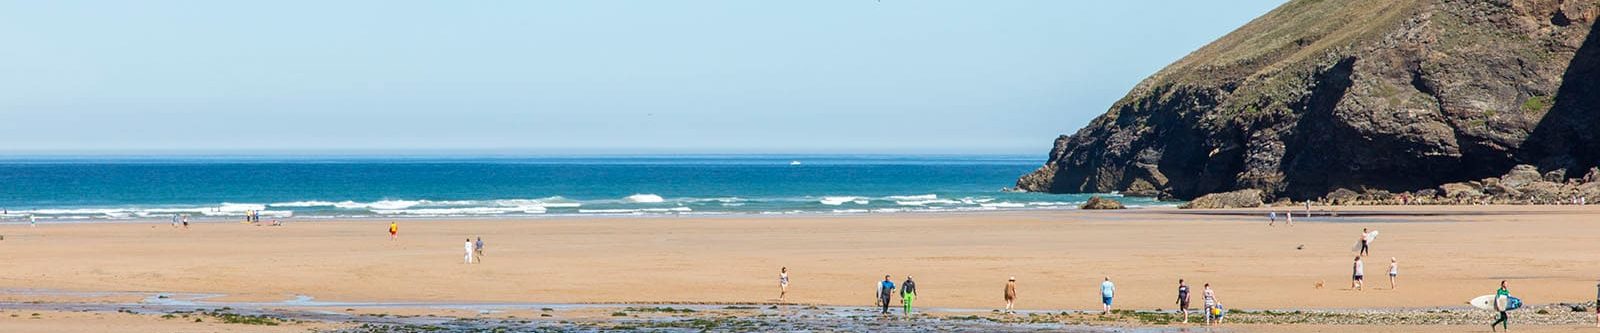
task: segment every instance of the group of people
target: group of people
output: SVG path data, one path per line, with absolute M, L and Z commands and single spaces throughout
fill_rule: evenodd
M 889 314 L 889 308 L 896 293 L 896 286 L 891 280 L 891 275 L 886 274 L 881 282 L 877 285 L 877 305 L 881 306 L 881 314 Z M 898 294 L 900 297 L 904 315 L 909 316 L 912 310 L 914 301 L 916 297 L 916 286 L 915 282 L 911 276 L 907 275 L 906 279 L 900 286 L 900 290 Z M 786 269 L 785 271 L 785 281 L 787 281 Z
M 475 243 L 472 238 L 467 238 L 464 244 L 465 253 L 464 258 L 465 263 L 469 264 L 481 262 L 481 258 L 483 257 L 484 247 L 484 243 L 481 237 L 478 237 Z
M 1364 266 L 1363 257 L 1369 255 L 1370 245 L 1377 234 L 1364 227 L 1359 239 L 1358 255 L 1354 258 L 1351 289 L 1356 290 L 1362 290 L 1364 286 Z M 1387 273 L 1389 278 L 1390 286 L 1391 291 L 1397 287 L 1398 265 L 1397 258 L 1391 257 Z
M 909 316 L 912 312 L 917 293 L 916 281 L 909 274 L 898 287 L 892 280 L 892 275 L 886 274 L 881 281 L 875 283 L 874 291 L 875 306 L 880 307 L 880 314 L 888 315 L 894 299 L 897 295 L 903 309 L 902 315 Z M 1219 323 L 1225 311 L 1208 282 L 1203 288 L 1203 317 L 1206 324 Z M 1183 279 L 1179 279 L 1176 303 L 1185 323 L 1189 322 L 1190 300 L 1190 289 Z M 1102 314 L 1110 314 L 1116 291 L 1116 287 L 1109 277 L 1104 277 L 1101 286 Z M 1008 277 L 1004 290 L 1005 312 L 1013 314 L 1016 300 L 1018 296 L 1016 277 Z M 781 267 L 778 280 L 780 289 L 779 302 L 783 301 L 787 295 L 790 278 L 786 267 Z
M 171 217 L 171 227 L 176 228 L 181 227 L 188 230 L 189 224 L 189 214 L 173 214 Z

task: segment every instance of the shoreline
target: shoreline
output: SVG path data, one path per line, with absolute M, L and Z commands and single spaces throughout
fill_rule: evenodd
M 1572 230 L 1591 230 L 1600 207 L 1585 206 L 1373 207 L 1378 216 L 1299 219 L 1294 227 L 1266 227 L 1266 208 L 1215 211 L 1227 214 L 1194 214 L 1177 208 L 897 214 L 842 216 L 705 216 L 520 219 L 444 219 L 400 220 L 400 239 L 388 240 L 386 219 L 332 220 L 265 228 L 237 223 L 199 223 L 186 230 L 164 226 L 167 221 L 0 225 L 0 259 L 15 268 L 0 273 L 0 289 L 75 291 L 138 290 L 174 294 L 226 294 L 210 300 L 218 302 L 281 302 L 301 295 L 313 300 L 444 303 L 587 304 L 598 306 L 772 304 L 776 299 L 777 267 L 788 267 L 794 280 L 787 302 L 809 306 L 861 308 L 872 303 L 865 285 L 891 273 L 898 284 L 905 274 L 915 274 L 920 287 L 919 308 L 938 310 L 998 309 L 1001 288 L 1007 276 L 1017 276 L 1020 290 L 1019 308 L 1027 313 L 1098 309 L 1097 284 L 1106 275 L 1118 284 L 1117 309 L 1170 310 L 1175 279 L 1185 278 L 1194 289 L 1211 282 L 1228 308 L 1329 312 L 1401 312 L 1423 319 L 1428 309 L 1460 309 L 1469 298 L 1491 292 L 1498 279 L 1511 279 L 1512 291 L 1530 304 L 1587 303 L 1600 272 L 1600 258 L 1591 255 L 1600 235 Z M 1350 246 L 1363 226 L 1383 230 L 1368 262 L 1369 290 L 1348 290 Z M 488 244 L 483 264 L 462 264 L 462 239 L 482 236 Z M 1400 289 L 1389 289 L 1381 273 L 1390 256 L 1401 258 Z M 0 292 L 0 302 L 62 302 L 60 297 Z

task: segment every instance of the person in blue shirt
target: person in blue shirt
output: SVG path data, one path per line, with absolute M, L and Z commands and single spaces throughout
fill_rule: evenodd
M 1101 291 L 1102 301 L 1104 309 L 1103 314 L 1107 314 L 1111 309 L 1115 288 L 1114 284 L 1110 281 L 1109 277 L 1105 277 L 1101 285 Z
M 891 275 L 885 275 L 884 279 L 880 284 L 878 291 L 878 300 L 882 308 L 881 311 L 882 314 L 889 314 L 888 309 L 891 303 L 891 296 L 896 287 L 891 280 Z

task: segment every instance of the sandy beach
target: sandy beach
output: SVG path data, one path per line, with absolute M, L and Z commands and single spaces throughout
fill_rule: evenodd
M 1267 227 L 1266 210 L 1194 211 L 1160 208 L 1119 211 L 1061 211 L 833 216 L 746 217 L 553 218 L 472 220 L 399 220 L 400 240 L 390 241 L 386 231 L 390 220 L 293 221 L 279 228 L 229 222 L 199 223 L 184 231 L 160 221 L 0 226 L 0 261 L 7 266 L 0 274 L 1 301 L 52 302 L 53 298 L 15 290 L 98 292 L 119 291 L 220 294 L 216 301 L 280 301 L 302 295 L 321 301 L 370 302 L 686 303 L 743 304 L 777 302 L 777 269 L 788 266 L 792 283 L 787 302 L 827 306 L 871 306 L 871 284 L 889 273 L 898 285 L 909 273 L 918 281 L 918 307 L 988 311 L 1003 306 L 1001 296 L 1006 277 L 1017 277 L 1020 310 L 1098 310 L 1099 281 L 1107 275 L 1117 284 L 1116 309 L 1173 309 L 1177 278 L 1188 279 L 1198 305 L 1201 285 L 1211 283 L 1221 301 L 1233 309 L 1372 309 L 1462 307 L 1469 298 L 1493 292 L 1499 280 L 1508 280 L 1513 293 L 1531 304 L 1592 302 L 1600 272 L 1600 233 L 1594 232 L 1600 206 L 1418 206 L 1414 207 L 1344 207 L 1337 218 L 1319 207 L 1312 218 L 1296 215 L 1296 225 Z M 1382 231 L 1366 260 L 1367 286 L 1362 292 L 1349 289 L 1353 246 L 1363 227 Z M 462 241 L 483 236 L 487 249 L 482 264 L 462 264 Z M 1390 289 L 1385 274 L 1390 256 L 1400 260 L 1400 288 Z M 63 326 L 90 322 L 65 320 Z

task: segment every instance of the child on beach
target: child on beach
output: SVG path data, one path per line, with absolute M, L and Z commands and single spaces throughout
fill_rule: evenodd
M 464 261 L 467 265 L 473 263 L 473 241 L 469 238 L 464 241 Z
M 1101 292 L 1103 308 L 1102 315 L 1109 314 L 1113 300 L 1115 288 L 1114 284 L 1110 281 L 1109 277 L 1105 277 L 1101 285 Z
M 1189 288 L 1185 283 L 1183 279 L 1178 280 L 1177 300 L 1176 303 L 1183 316 L 1183 323 L 1187 323 L 1188 317 L 1188 311 L 1190 304 Z
M 1396 278 L 1398 274 L 1398 268 L 1397 259 L 1391 256 L 1391 261 L 1388 272 L 1389 280 L 1391 283 L 1391 290 L 1394 290 L 1396 287 Z
M 393 241 L 397 240 L 397 235 L 398 229 L 397 222 L 391 222 L 391 223 L 388 230 L 391 235 L 391 241 Z
M 1364 276 L 1364 266 L 1360 256 L 1356 256 L 1354 260 L 1353 271 L 1352 284 L 1352 288 L 1358 291 L 1362 289 L 1363 280 Z
M 1014 302 L 1016 298 L 1016 282 L 1015 277 L 1010 277 L 1005 285 L 1004 298 L 1006 303 L 1005 308 L 1006 312 L 1010 313 L 1013 312 L 1014 306 Z
M 780 288 L 780 293 L 779 302 L 783 302 L 785 299 L 788 287 L 789 279 L 786 267 L 781 267 L 780 272 L 779 280 Z

